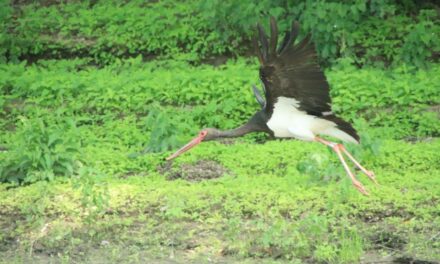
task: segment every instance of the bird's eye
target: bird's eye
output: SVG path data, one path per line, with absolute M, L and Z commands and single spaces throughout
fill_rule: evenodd
M 202 136 L 205 136 L 209 133 L 205 130 L 204 130 L 200 132 L 201 137 Z

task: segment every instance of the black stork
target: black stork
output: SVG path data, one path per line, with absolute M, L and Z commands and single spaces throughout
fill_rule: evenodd
M 253 132 L 265 132 L 276 138 L 294 138 L 306 141 L 315 141 L 323 144 L 334 150 L 353 184 L 362 194 L 368 195 L 367 191 L 351 171 L 344 158 L 343 153 L 365 174 L 376 184 L 375 176 L 373 172 L 366 169 L 349 153 L 343 145 L 323 139 L 318 135 L 326 135 L 350 143 L 359 143 L 360 139 L 356 131 L 351 124 L 336 116 L 331 109 L 331 99 L 329 93 L 329 85 L 323 72 L 318 65 L 316 51 L 311 39 L 310 34 L 294 45 L 299 32 L 299 22 L 293 22 L 290 32 L 286 32 L 284 39 L 277 49 L 278 31 L 275 19 L 271 17 L 270 22 L 271 34 L 269 39 L 260 24 L 257 24 L 259 39 L 254 38 L 254 43 L 257 51 L 257 55 L 261 65 L 259 75 L 263 85 L 265 100 L 255 86 L 252 87 L 255 96 L 262 109 L 257 112 L 243 125 L 237 128 L 224 131 L 213 128 L 208 128 L 201 130 L 197 137 L 167 158 L 169 161 L 202 142 L 220 138 L 237 137 Z

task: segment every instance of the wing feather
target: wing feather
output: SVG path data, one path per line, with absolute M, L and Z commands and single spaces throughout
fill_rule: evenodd
M 264 64 L 265 63 L 266 63 L 268 59 L 268 51 L 269 53 L 268 44 L 269 46 L 267 36 L 263 28 L 260 24 L 257 24 L 258 32 L 259 30 L 259 35 L 261 46 L 261 52 Z
M 297 44 L 293 45 L 299 33 L 299 24 L 296 22 L 292 23 L 292 29 L 287 32 L 282 44 L 277 50 L 274 44 L 276 40 L 275 34 L 278 34 L 275 20 L 271 17 L 271 30 L 270 45 L 267 37 L 261 25 L 258 26 L 259 37 L 262 49 L 260 53 L 262 56 L 260 71 L 260 77 L 266 89 L 266 111 L 271 112 L 278 97 L 284 97 L 293 98 L 300 102 L 299 108 L 307 113 L 321 117 L 323 112 L 331 111 L 331 100 L 329 94 L 329 86 L 325 76 L 318 64 L 316 50 L 309 34 Z
M 299 24 L 297 21 L 293 21 L 292 24 L 290 33 L 288 30 L 286 33 L 285 39 L 280 47 L 279 51 L 277 52 L 280 54 L 282 54 L 286 48 L 286 47 L 290 47 L 291 44 L 294 43 L 298 35 L 299 31 Z
M 293 21 L 291 30 L 286 33 L 281 45 L 276 49 L 278 31 L 276 24 L 275 19 L 271 18 L 270 24 L 271 28 L 271 35 L 269 41 L 262 27 L 258 25 L 259 38 L 260 42 L 255 38 L 255 44 L 261 65 L 260 70 L 260 78 L 262 82 L 265 93 L 266 101 L 263 108 L 267 117 L 270 118 L 275 104 L 279 97 L 293 98 L 299 102 L 299 109 L 309 114 L 335 123 L 337 127 L 352 137 L 356 141 L 360 141 L 356 131 L 351 124 L 334 115 L 331 110 L 331 99 L 329 93 L 329 85 L 324 74 L 319 65 L 315 48 L 310 35 L 308 35 L 297 44 L 294 43 L 299 33 L 299 24 Z M 256 95 L 257 99 L 260 103 L 264 100 Z
M 275 19 L 274 17 L 271 17 L 270 22 L 271 30 L 270 47 L 270 54 L 276 54 L 277 43 L 278 39 L 278 31 Z

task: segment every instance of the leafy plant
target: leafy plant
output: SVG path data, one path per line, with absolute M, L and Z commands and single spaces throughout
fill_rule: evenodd
M 1 1 L 0 4 L 0 62 L 3 63 L 7 60 L 7 56 L 11 49 L 13 49 L 11 41 L 12 39 L 8 31 L 8 24 L 11 23 L 12 16 L 13 10 L 10 5 L 10 1 Z
M 161 152 L 176 148 L 182 143 L 179 139 L 181 135 L 188 131 L 188 127 L 185 123 L 181 123 L 178 119 L 172 117 L 172 115 L 163 112 L 163 109 L 160 110 L 156 108 L 151 110 L 148 116 L 145 120 L 145 125 L 151 133 L 149 139 L 145 152 Z
M 407 26 L 409 33 L 404 40 L 404 44 L 400 50 L 400 58 L 407 63 L 420 67 L 426 67 L 426 61 L 435 54 L 440 53 L 440 42 L 438 33 L 440 30 L 440 24 L 438 12 L 431 10 L 421 10 L 418 16 L 418 23 Z
M 194 62 L 199 62 L 221 54 L 234 56 L 248 54 L 252 48 L 250 39 L 255 33 L 255 23 L 262 22 L 267 28 L 268 16 L 275 16 L 280 22 L 280 32 L 287 30 L 292 20 L 300 20 L 303 29 L 302 34 L 311 32 L 321 58 L 327 65 L 331 65 L 341 56 L 354 58 L 357 63 L 364 65 L 377 64 L 391 65 L 398 64 L 402 59 L 419 67 L 426 66 L 426 62 L 434 59 L 439 51 L 439 45 L 435 34 L 438 30 L 438 17 L 435 10 L 435 4 L 430 5 L 411 1 L 398 2 L 392 1 L 370 1 L 354 0 L 339 2 L 326 0 L 314 1 L 309 0 L 243 1 L 198 0 L 145 2 L 137 0 L 122 3 L 116 3 L 107 1 L 81 2 L 63 2 L 46 5 L 39 3 L 28 4 L 24 3 L 11 8 L 11 3 L 5 2 L 0 15 L 4 22 L 0 29 L 0 54 L 6 61 L 17 61 L 20 56 L 32 59 L 49 57 L 62 58 L 77 56 L 92 58 L 94 62 L 101 65 L 110 64 L 122 58 L 133 57 L 143 54 L 152 57 L 158 56 Z
M 0 178 L 2 182 L 26 183 L 30 183 L 43 180 L 52 180 L 58 176 L 71 176 L 74 172 L 79 155 L 79 151 L 80 144 L 75 134 L 75 126 L 73 122 L 68 120 L 64 123 L 50 124 L 41 119 L 32 120 L 22 119 L 9 154 L 1 165 L 0 170 Z
M 109 195 L 107 180 L 108 180 L 104 174 L 90 167 L 84 166 L 78 169 L 76 173 L 72 179 L 72 185 L 74 189 L 80 190 L 81 196 L 81 201 L 83 208 L 83 212 L 86 216 L 89 221 L 93 221 L 96 217 L 102 214 L 106 209 L 108 205 L 110 196 Z
M 437 4 L 432 1 L 332 1 L 328 0 L 224 1 L 215 0 L 99 1 L 0 1 L 0 258 L 9 263 L 33 261 L 32 254 L 38 252 L 55 262 L 143 262 L 169 260 L 172 256 L 176 262 L 220 262 L 357 263 L 365 252 L 394 255 L 400 254 L 435 260 L 439 258 L 438 191 L 440 166 L 438 107 L 440 100 L 440 68 L 438 63 L 438 16 L 433 12 Z M 256 58 L 249 58 L 255 23 L 259 21 L 267 28 L 270 14 L 277 18 L 281 35 L 295 18 L 302 24 L 301 36 L 311 32 L 331 87 L 333 111 L 354 125 L 361 137 L 361 144 L 346 146 L 365 166 L 375 172 L 380 186 L 374 186 L 363 176 L 358 176 L 372 195 L 363 198 L 352 186 L 333 152 L 323 145 L 292 140 L 269 140 L 261 134 L 248 135 L 243 139 L 208 142 L 172 162 L 163 162 L 164 153 L 152 153 L 137 159 L 130 159 L 126 154 L 145 148 L 152 152 L 160 152 L 179 147 L 203 127 L 231 128 L 242 124 L 259 108 L 250 90 L 251 84 L 259 84 Z M 183 173 L 198 181 L 168 180 L 167 171 Z M 206 180 L 212 175 L 222 175 L 215 179 Z

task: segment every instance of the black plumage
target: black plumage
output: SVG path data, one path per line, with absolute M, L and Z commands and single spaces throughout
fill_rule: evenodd
M 259 43 L 255 37 L 255 44 L 258 58 L 261 64 L 260 71 L 260 78 L 264 86 L 266 101 L 264 111 L 266 111 L 266 115 L 269 119 L 273 112 L 275 103 L 279 97 L 293 98 L 297 101 L 299 105 L 298 109 L 316 117 L 325 119 L 336 123 L 337 127 L 359 141 L 359 137 L 351 124 L 333 114 L 331 108 L 331 99 L 329 93 L 329 85 L 324 74 L 319 65 L 316 50 L 309 34 L 295 45 L 294 43 L 299 33 L 299 23 L 293 22 L 291 30 L 287 32 L 281 45 L 277 48 L 277 39 L 278 29 L 274 18 L 272 17 L 270 22 L 271 26 L 270 45 L 266 34 L 262 26 L 258 24 Z

